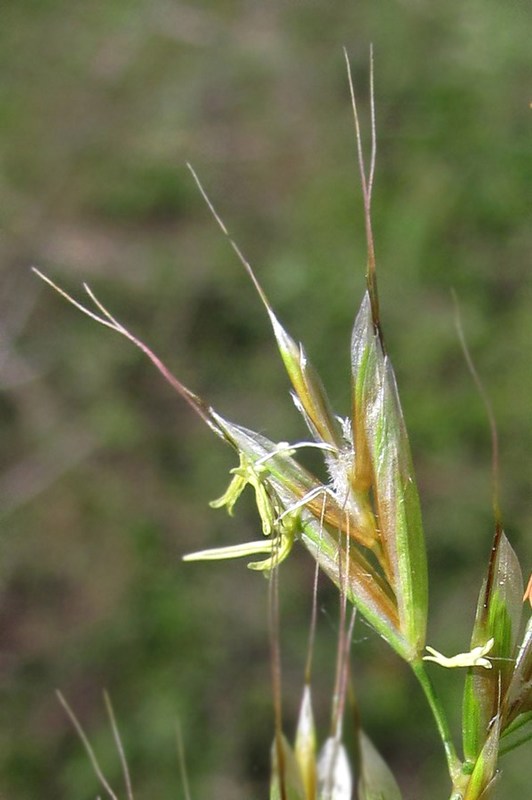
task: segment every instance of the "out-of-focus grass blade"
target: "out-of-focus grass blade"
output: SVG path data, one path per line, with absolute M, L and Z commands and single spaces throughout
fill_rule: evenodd
M 283 734 L 275 738 L 272 747 L 272 771 L 270 785 L 270 800 L 307 800 L 298 764 L 293 750 Z
M 315 800 L 317 787 L 316 756 L 316 735 L 312 707 L 310 687 L 306 684 L 301 703 L 295 742 L 295 754 L 300 770 L 307 800 Z
M 352 344 L 353 391 L 353 422 L 356 459 L 362 458 L 360 466 L 356 463 L 353 479 L 355 485 L 366 486 L 369 481 L 373 494 L 377 517 L 377 524 L 396 596 L 401 630 L 410 647 L 410 660 L 416 658 L 423 649 L 425 642 L 428 599 L 426 555 L 420 508 L 409 444 L 398 395 L 394 373 L 388 358 L 384 354 L 380 340 L 374 330 L 369 299 L 367 293 L 355 323 Z
M 505 729 L 501 737 L 500 754 L 501 756 L 513 750 L 532 739 L 532 710 L 518 715 L 512 724 Z
M 388 766 L 369 738 L 364 732 L 360 730 L 359 737 L 361 774 L 358 780 L 358 800 L 401 800 L 401 793 L 396 781 Z
M 345 746 L 335 737 L 330 737 L 325 742 L 320 752 L 318 763 L 318 800 L 352 800 L 353 780 Z
M 519 562 L 505 534 L 498 528 L 495 535 L 486 577 L 480 592 L 470 647 L 480 646 L 493 637 L 494 643 L 490 656 L 493 666 L 491 670 L 471 667 L 466 678 L 463 703 L 463 734 L 464 754 L 467 760 L 474 761 L 484 745 L 490 724 L 508 687 L 514 668 L 513 658 L 518 634 L 522 610 L 523 580 Z

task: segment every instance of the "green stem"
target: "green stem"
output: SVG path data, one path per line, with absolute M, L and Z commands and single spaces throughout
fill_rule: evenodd
M 422 660 L 417 660 L 411 664 L 413 670 L 424 692 L 429 705 L 432 711 L 443 745 L 445 753 L 450 777 L 454 787 L 460 781 L 461 771 L 461 762 L 457 755 L 450 731 L 446 715 Z

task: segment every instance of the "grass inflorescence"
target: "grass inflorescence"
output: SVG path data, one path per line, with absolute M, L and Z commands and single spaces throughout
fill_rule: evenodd
M 272 752 L 271 800 L 378 800 L 397 800 L 402 794 L 390 770 L 363 729 L 350 686 L 350 653 L 355 615 L 360 615 L 413 671 L 429 703 L 445 754 L 453 800 L 487 800 L 499 776 L 499 756 L 532 737 L 532 625 L 529 619 L 522 634 L 523 600 L 531 599 L 530 582 L 526 592 L 519 562 L 503 530 L 496 487 L 494 491 L 494 535 L 468 650 L 448 657 L 426 643 L 429 577 L 422 519 L 414 466 L 394 372 L 384 341 L 380 316 L 371 210 L 376 160 L 376 131 L 372 63 L 370 95 L 371 144 L 369 166 L 366 170 L 357 104 L 346 52 L 367 238 L 366 290 L 354 323 L 351 339 L 351 408 L 348 416 L 338 416 L 302 345 L 296 342 L 281 323 L 250 264 L 232 237 L 191 166 L 192 175 L 210 210 L 251 279 L 265 310 L 292 387 L 292 397 L 311 434 L 307 441 L 279 442 L 229 421 L 172 375 L 152 349 L 120 323 L 85 285 L 92 307 L 80 303 L 36 269 L 37 274 L 85 314 L 128 339 L 144 352 L 167 381 L 220 438 L 233 449 L 238 460 L 225 493 L 210 505 L 232 513 L 239 498 L 248 485 L 253 490 L 263 534 L 259 540 L 203 550 L 184 556 L 188 562 L 250 557 L 249 567 L 269 576 L 275 730 Z M 337 588 L 340 600 L 340 629 L 329 735 L 319 748 L 312 706 L 311 674 L 312 644 L 315 633 L 317 577 L 311 590 L 314 611 L 298 725 L 293 744 L 283 735 L 282 724 L 278 594 L 279 568 L 294 547 L 302 544 Z M 466 669 L 463 703 L 461 756 L 451 733 L 448 718 L 430 677 L 431 663 L 441 667 Z M 308 447 L 322 455 L 327 479 L 320 479 L 299 462 L 299 453 Z M 354 737 L 349 747 L 344 741 L 344 719 L 348 705 L 353 709 Z M 494 484 L 497 488 L 497 454 L 494 434 Z M 124 767 L 129 796 L 133 796 L 128 769 Z M 102 784 L 111 797 L 115 796 L 102 775 Z

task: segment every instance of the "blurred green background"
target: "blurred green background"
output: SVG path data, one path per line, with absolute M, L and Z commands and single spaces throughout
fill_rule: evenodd
M 505 525 L 526 570 L 530 569 L 532 516 L 532 286 L 530 265 L 530 3 L 493 0 L 397 0 L 393 2 L 109 0 L 104 2 L 5 0 L 0 11 L 1 217 L 0 582 L 0 794 L 8 800 L 89 800 L 101 793 L 87 758 L 53 692 L 59 687 L 75 708 L 117 790 L 121 775 L 100 692 L 111 692 L 139 798 L 182 798 L 175 740 L 176 719 L 181 720 L 193 799 L 242 800 L 265 797 L 273 725 L 266 616 L 267 583 L 240 563 L 182 565 L 181 555 L 196 548 L 257 538 L 257 519 L 248 497 L 232 520 L 206 504 L 224 491 L 233 458 L 129 344 L 76 313 L 28 272 L 35 263 L 72 292 L 86 279 L 119 318 L 152 345 L 179 377 L 229 418 L 286 441 L 304 436 L 262 308 L 239 264 L 206 209 L 184 164 L 192 161 L 290 332 L 304 341 L 341 414 L 349 409 L 349 335 L 363 290 L 366 247 L 342 45 L 347 46 L 366 120 L 369 42 L 375 43 L 378 151 L 374 212 L 384 328 L 400 386 L 422 497 L 431 571 L 431 643 L 447 653 L 467 649 L 477 592 L 491 543 L 489 431 L 484 412 L 465 365 L 454 326 L 450 288 L 458 293 L 467 337 L 495 407 L 501 441 L 501 478 Z M 408 799 L 447 796 L 442 753 L 426 708 L 407 669 L 359 622 L 352 657 L 366 727 L 393 767 Z M 305 552 L 297 552 L 281 571 L 286 730 L 291 736 L 302 684 L 313 567 Z M 322 583 L 314 689 L 321 734 L 327 736 L 337 628 L 337 599 Z M 499 798 L 525 797 L 529 785 L 524 751 L 506 757 Z M 435 671 L 458 735 L 462 675 Z

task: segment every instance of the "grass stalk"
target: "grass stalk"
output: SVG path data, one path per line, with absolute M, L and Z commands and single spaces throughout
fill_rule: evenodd
M 441 702 L 428 673 L 424 662 L 420 659 L 415 661 L 411 664 L 414 673 L 424 693 L 432 713 L 444 748 L 449 774 L 454 786 L 461 775 L 461 762 L 457 754 L 446 714 Z

